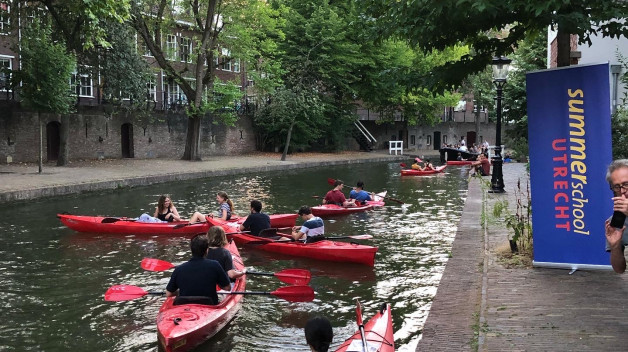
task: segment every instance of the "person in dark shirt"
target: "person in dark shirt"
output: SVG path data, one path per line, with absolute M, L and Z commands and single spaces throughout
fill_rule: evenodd
M 251 234 L 255 236 L 259 236 L 261 230 L 267 229 L 271 227 L 270 222 L 270 218 L 267 214 L 261 213 L 262 207 L 262 203 L 258 200 L 252 200 L 250 204 L 250 209 L 251 213 L 247 217 L 245 221 L 240 226 L 240 231 L 249 230 Z
M 155 210 L 153 217 L 157 218 L 162 221 L 166 221 L 171 222 L 176 221 L 180 221 L 181 219 L 176 208 L 172 202 L 170 197 L 167 195 L 161 195 L 158 200 L 158 204 Z
M 311 351 L 318 352 L 327 352 L 333 339 L 333 330 L 331 324 L 327 318 L 323 317 L 315 317 L 307 320 L 304 330 L 307 344 L 310 346 Z
M 200 234 L 192 238 L 190 245 L 192 257 L 189 261 L 177 266 L 172 274 L 169 282 L 166 287 L 166 297 L 178 296 L 208 297 L 211 304 L 217 304 L 218 300 L 216 289 L 217 284 L 222 289 L 227 290 L 231 289 L 230 281 L 227 274 L 217 261 L 213 260 L 205 259 L 208 249 L 208 237 L 204 234 Z
M 235 281 L 235 279 L 244 275 L 245 271 L 236 270 L 233 264 L 233 258 L 230 251 L 225 248 L 228 244 L 224 229 L 220 226 L 214 226 L 209 229 L 207 234 L 209 243 L 209 249 L 205 258 L 217 261 L 228 275 L 231 281 Z

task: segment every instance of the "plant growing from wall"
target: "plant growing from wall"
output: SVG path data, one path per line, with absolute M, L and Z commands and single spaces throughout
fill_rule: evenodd
M 521 180 L 519 179 L 515 190 L 516 210 L 514 214 L 509 212 L 508 202 L 504 200 L 495 203 L 493 210 L 493 216 L 504 219 L 507 227 L 511 230 L 511 234 L 508 238 L 510 243 L 512 252 L 519 252 L 527 255 L 531 255 L 533 246 L 531 212 L 531 201 L 529 185 L 527 185 L 525 195 L 521 188 Z

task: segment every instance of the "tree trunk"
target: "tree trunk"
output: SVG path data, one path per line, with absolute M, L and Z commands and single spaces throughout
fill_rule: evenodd
M 39 132 L 39 146 L 38 171 L 41 175 L 42 172 L 43 164 L 43 131 L 41 117 L 41 112 L 38 112 Z
M 69 150 L 68 146 L 69 132 L 69 117 L 66 113 L 61 116 L 60 144 L 59 156 L 57 162 L 57 166 L 67 166 L 69 159 Z
M 289 128 L 287 135 L 286 144 L 284 150 L 282 154 L 281 161 L 285 161 L 286 159 L 287 154 L 291 138 L 291 135 L 293 127 L 294 126 L 296 121 L 294 120 L 293 120 Z
M 570 35 L 564 26 L 559 25 L 556 39 L 557 43 L 557 67 L 563 67 L 570 66 L 570 56 L 571 52 L 570 39 Z
M 201 160 L 200 153 L 200 136 L 201 116 L 188 116 L 188 123 L 186 141 L 184 154 L 182 158 L 184 160 Z

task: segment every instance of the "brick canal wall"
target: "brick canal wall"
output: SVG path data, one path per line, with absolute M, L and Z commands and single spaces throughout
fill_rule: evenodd
M 154 113 L 150 116 L 142 119 L 127 113 L 118 114 L 112 117 L 106 116 L 103 111 L 93 108 L 87 108 L 77 113 L 64 116 L 52 114 L 41 114 L 43 137 L 43 160 L 55 159 L 49 150 L 58 144 L 62 125 L 67 124 L 69 131 L 69 160 L 86 159 L 134 157 L 139 158 L 180 158 L 184 151 L 187 127 L 187 117 L 181 113 Z M 0 112 L 0 163 L 6 163 L 9 159 L 13 162 L 37 162 L 39 153 L 39 125 L 37 113 L 4 107 Z M 255 136 L 250 118 L 241 117 L 233 127 L 213 123 L 210 118 L 204 118 L 201 127 L 201 157 L 213 155 L 235 155 L 255 151 Z

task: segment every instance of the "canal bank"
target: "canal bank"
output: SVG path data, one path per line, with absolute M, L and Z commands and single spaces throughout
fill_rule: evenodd
M 516 208 L 515 188 L 519 179 L 524 191 L 529 180 L 524 164 L 504 164 L 504 180 L 507 194 L 487 194 L 486 203 L 482 201 L 484 191 L 478 180 L 472 180 L 469 185 L 468 195 L 452 248 L 452 256 L 448 261 L 419 342 L 416 351 L 614 351 L 625 350 L 628 339 L 628 322 L 624 317 L 628 302 L 628 276 L 615 274 L 611 271 L 577 271 L 570 275 L 568 270 L 540 268 L 505 267 L 496 254 L 507 245 L 510 233 L 503 222 L 489 221 L 485 227 L 481 223 L 482 206 L 491 213 L 495 202 L 507 199 L 512 214 Z
M 51 164 L 45 164 L 42 173 L 38 174 L 38 166 L 34 164 L 20 164 L 0 165 L 0 202 L 22 201 L 40 198 L 129 187 L 143 186 L 160 183 L 239 174 L 307 168 L 313 168 L 330 165 L 342 165 L 356 163 L 397 161 L 409 162 L 416 156 L 412 154 L 400 155 L 389 155 L 386 150 L 374 152 L 302 153 L 288 156 L 286 161 L 280 161 L 280 154 L 272 153 L 258 153 L 228 157 L 218 156 L 195 162 L 169 159 L 115 159 L 74 161 L 64 168 Z

